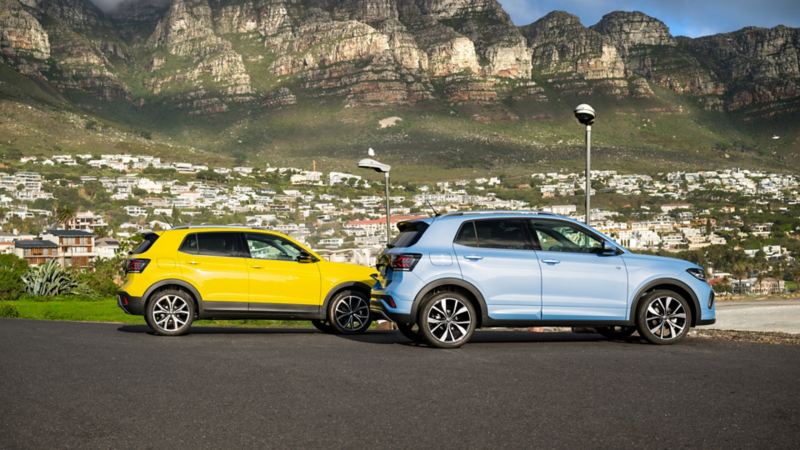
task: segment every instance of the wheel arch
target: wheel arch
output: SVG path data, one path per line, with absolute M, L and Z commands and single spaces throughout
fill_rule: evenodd
M 629 318 L 634 324 L 636 321 L 636 314 L 638 310 L 641 299 L 646 295 L 655 290 L 670 290 L 684 297 L 689 303 L 691 311 L 691 326 L 695 326 L 698 322 L 700 318 L 701 307 L 697 296 L 690 286 L 681 280 L 670 278 L 660 278 L 651 281 L 640 287 L 631 304 L 629 314 Z
M 191 284 L 185 281 L 177 279 L 166 279 L 157 282 L 150 286 L 145 292 L 142 297 L 144 300 L 145 309 L 150 301 L 153 294 L 159 291 L 167 288 L 174 287 L 186 291 L 193 300 L 197 316 L 201 316 L 203 312 L 203 303 L 202 298 L 198 290 Z
M 443 278 L 431 282 L 425 285 L 416 295 L 412 304 L 410 316 L 412 321 L 416 320 L 419 306 L 422 300 L 431 294 L 437 292 L 455 288 L 455 290 L 464 293 L 472 301 L 473 305 L 478 311 L 478 322 L 477 327 L 481 327 L 483 323 L 488 321 L 488 309 L 484 298 L 479 289 L 470 283 L 464 280 L 456 278 Z
M 359 290 L 366 294 L 367 301 L 369 301 L 371 286 L 365 283 L 356 281 L 351 281 L 342 283 L 336 285 L 329 290 L 322 304 L 320 312 L 323 318 L 327 318 L 327 312 L 330 302 L 336 295 L 345 290 Z

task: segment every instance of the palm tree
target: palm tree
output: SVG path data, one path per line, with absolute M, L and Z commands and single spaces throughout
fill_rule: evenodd
M 55 208 L 55 217 L 58 224 L 67 229 L 67 223 L 73 219 L 76 215 L 75 209 L 69 205 L 57 204 Z

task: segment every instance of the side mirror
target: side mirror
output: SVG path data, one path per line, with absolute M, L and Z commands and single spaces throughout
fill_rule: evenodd
M 317 262 L 317 258 L 307 253 L 304 252 L 297 256 L 296 261 L 300 263 L 313 263 Z
M 612 245 L 607 241 L 603 241 L 603 244 L 601 249 L 599 253 L 600 256 L 616 256 L 620 254 L 619 249 Z

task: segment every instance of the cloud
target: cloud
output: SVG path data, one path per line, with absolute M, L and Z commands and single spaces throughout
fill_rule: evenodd
M 112 10 L 117 6 L 125 0 L 91 0 L 97 7 L 106 12 Z

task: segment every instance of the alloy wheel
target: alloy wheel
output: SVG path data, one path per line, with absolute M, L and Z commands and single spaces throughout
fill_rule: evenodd
M 431 306 L 425 319 L 431 335 L 437 340 L 443 343 L 449 344 L 456 343 L 464 339 L 467 335 L 471 326 L 472 318 L 469 310 L 462 300 L 450 297 L 446 297 L 440 299 Z
M 169 332 L 175 332 L 181 329 L 190 321 L 191 310 L 186 300 L 177 295 L 168 294 L 157 299 L 154 305 L 152 313 L 153 323 L 158 327 Z
M 656 338 L 662 340 L 667 341 L 675 339 L 682 335 L 687 326 L 687 315 L 683 305 L 680 301 L 670 296 L 660 296 L 653 299 L 647 307 L 645 318 L 646 325 L 651 334 Z
M 342 329 L 350 331 L 356 331 L 362 329 L 370 320 L 370 315 L 369 306 L 367 300 L 362 297 L 354 295 L 349 295 L 341 298 L 337 303 L 334 310 L 334 319 Z

